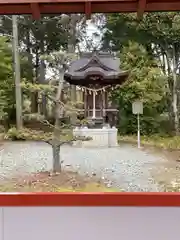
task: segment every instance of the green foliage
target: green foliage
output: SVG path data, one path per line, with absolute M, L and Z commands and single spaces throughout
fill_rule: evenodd
M 22 90 L 27 93 L 34 93 L 36 92 L 41 93 L 50 94 L 54 92 L 56 88 L 56 86 L 54 86 L 47 84 L 34 84 L 26 81 L 22 81 L 21 84 Z
M 160 45 L 165 51 L 167 47 L 171 47 L 173 43 L 179 44 L 180 34 L 180 12 L 157 12 L 155 13 L 148 13 L 144 14 L 143 19 L 139 21 L 136 14 L 112 14 L 107 16 L 107 20 L 105 24 L 106 30 L 103 38 L 104 48 L 109 47 L 113 48 L 114 50 L 118 50 L 122 48 L 130 40 L 135 41 L 147 47 L 149 45 L 150 48 L 156 47 L 156 44 Z M 154 45 L 153 47 L 152 42 Z
M 63 26 L 62 20 L 63 16 L 62 15 L 56 16 L 42 16 L 40 20 L 35 20 L 30 16 L 24 15 L 22 15 L 18 17 L 19 33 L 20 42 L 23 43 L 24 47 L 30 42 L 27 41 L 30 41 L 31 46 L 35 54 L 35 52 L 36 48 L 41 49 L 43 41 L 46 47 L 46 52 L 50 52 L 54 50 L 59 50 L 59 47 L 63 45 L 64 46 L 68 45 L 67 44 L 67 31 Z M 1 28 L 2 34 L 5 33 L 11 35 L 12 35 L 12 19 L 5 16 L 1 16 Z M 31 34 L 31 38 L 29 40 L 29 38 L 30 33 Z
M 13 127 L 8 130 L 8 131 L 4 136 L 4 138 L 5 140 L 20 141 L 24 140 L 29 141 L 39 141 L 50 142 L 53 138 L 53 134 L 54 133 L 50 132 L 39 131 L 27 128 L 23 128 L 20 130 L 18 130 L 14 127 Z M 62 144 L 63 143 L 74 141 L 89 141 L 93 139 L 90 137 L 79 136 L 75 138 L 73 137 L 72 132 L 70 129 L 63 129 L 62 131 L 61 129 L 61 133 L 59 136 L 59 140 Z
M 11 45 L 6 41 L 8 40 L 4 37 L 0 37 L 0 87 L 1 85 L 0 92 L 0 120 L 2 120 L 9 119 L 12 115 L 12 113 L 15 108 L 15 93 L 13 77 L 12 64 L 12 52 Z
M 141 136 L 141 144 L 145 146 L 151 146 L 164 149 L 171 150 L 179 150 L 180 148 L 180 136 L 170 136 L 166 135 L 162 136 L 158 134 L 154 135 L 144 136 Z M 119 135 L 118 139 L 120 143 L 121 142 L 136 143 L 137 141 L 137 136 L 135 135 L 124 135 L 124 136 Z
M 3 125 L 0 125 L 0 133 L 4 133 L 5 131 L 5 129 Z
M 51 139 L 52 139 L 52 133 L 50 132 L 46 133 L 42 131 L 38 131 L 26 128 L 24 128 L 18 131 L 15 127 L 11 128 L 10 128 L 4 137 L 7 140 L 11 140 L 15 141 L 20 140 L 26 140 L 43 141 L 47 141 Z
M 105 24 L 105 32 L 103 38 L 103 48 L 115 51 L 123 51 L 124 47 L 129 45 L 129 40 L 137 43 L 144 47 L 148 55 L 148 57 L 156 60 L 156 65 L 159 69 L 166 77 L 164 80 L 165 91 L 164 102 L 158 104 L 158 108 L 164 109 L 164 115 L 168 115 L 167 121 L 169 121 L 171 127 L 171 131 L 174 130 L 178 135 L 179 114 L 177 109 L 180 109 L 180 101 L 175 102 L 176 94 L 179 95 L 180 88 L 179 79 L 180 53 L 180 12 L 157 12 L 155 13 L 148 13 L 144 14 L 143 19 L 139 21 L 136 14 L 114 14 L 108 15 Z M 135 61 L 137 66 L 142 63 L 140 56 L 135 51 L 133 55 L 129 50 L 128 55 L 130 54 L 134 56 L 132 61 Z M 131 63 L 132 59 L 130 55 L 126 57 L 130 57 L 130 62 L 125 64 L 131 69 Z M 143 69 L 139 68 L 139 74 L 143 72 Z M 157 95 L 152 94 L 152 99 L 156 98 Z M 151 102 L 154 108 L 154 101 Z M 149 72 L 147 67 L 147 77 Z M 142 91 L 144 89 L 141 83 Z M 153 118 L 157 118 L 156 114 Z M 176 77 L 178 80 L 176 83 Z
M 166 90 L 164 85 L 165 77 L 157 66 L 156 61 L 149 56 L 147 50 L 141 45 L 135 42 L 129 42 L 127 46 L 123 47 L 120 55 L 121 63 L 122 68 L 127 70 L 131 69 L 128 81 L 120 88 L 116 90 L 112 93 L 112 98 L 118 103 L 119 109 L 119 129 L 121 133 L 126 134 L 131 134 L 137 132 L 137 122 L 136 117 L 132 113 L 132 105 L 133 101 L 139 99 L 143 102 L 144 108 L 144 112 L 141 118 L 141 127 L 143 134 L 151 134 L 159 131 L 159 128 L 161 124 L 160 120 L 161 120 L 160 114 L 163 113 L 165 106 L 165 96 Z

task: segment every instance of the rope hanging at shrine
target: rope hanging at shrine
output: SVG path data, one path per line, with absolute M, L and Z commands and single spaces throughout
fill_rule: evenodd
M 97 89 L 85 87 L 81 87 L 81 89 L 82 91 L 87 93 L 88 91 L 90 95 L 92 92 L 95 92 L 96 96 L 99 91 L 104 92 L 106 92 L 106 89 L 111 87 L 111 85 L 107 85 L 107 86 L 100 88 Z M 114 90 L 114 87 L 112 87 L 112 90 Z

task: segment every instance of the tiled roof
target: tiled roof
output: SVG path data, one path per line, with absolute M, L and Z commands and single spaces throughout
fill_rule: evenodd
M 98 75 L 102 77 L 102 79 L 107 80 L 107 83 L 113 81 L 114 79 L 117 85 L 118 80 L 122 80 L 123 83 L 128 76 L 128 72 L 126 71 L 121 71 L 120 68 L 120 60 L 109 53 L 101 52 L 93 52 L 91 53 L 83 53 L 79 59 L 71 63 L 68 70 L 65 74 L 65 80 L 69 82 L 71 84 L 78 84 L 78 81 L 81 85 L 84 79 L 87 79 L 91 77 L 91 76 Z M 82 84 L 86 84 L 85 82 Z

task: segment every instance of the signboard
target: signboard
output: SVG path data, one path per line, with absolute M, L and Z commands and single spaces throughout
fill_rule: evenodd
M 96 207 L 5 207 L 0 209 L 0 240 L 38 240 L 36 239 L 43 240 L 57 239 L 68 240 L 117 240 L 121 239 L 124 240 L 174 240 L 179 240 L 180 212 L 180 207 Z
M 138 148 L 142 147 L 140 145 L 140 120 L 139 115 L 142 114 L 143 114 L 143 105 L 142 101 L 138 100 L 132 103 L 132 110 L 133 114 L 137 115 L 137 142 Z
M 132 105 L 132 110 L 133 114 L 137 114 L 135 115 L 139 114 L 143 114 L 143 105 L 142 101 L 136 100 L 138 101 L 133 102 Z

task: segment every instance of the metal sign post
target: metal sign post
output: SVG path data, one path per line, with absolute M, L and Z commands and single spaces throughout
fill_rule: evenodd
M 132 103 L 132 110 L 133 114 L 137 115 L 137 143 L 139 149 L 141 147 L 140 140 L 140 114 L 143 114 L 143 103 L 140 101 L 138 100 Z

